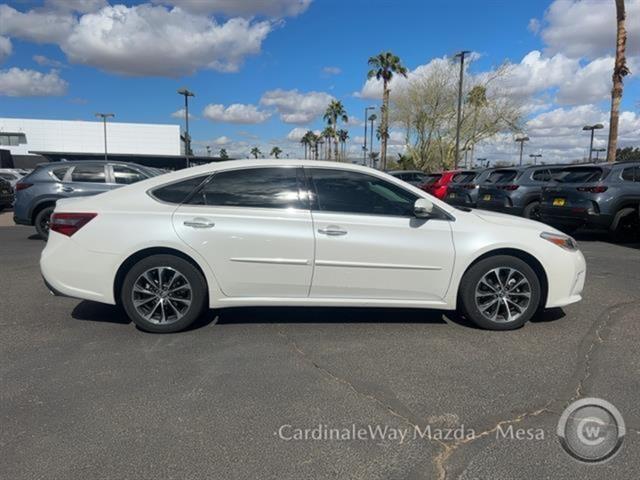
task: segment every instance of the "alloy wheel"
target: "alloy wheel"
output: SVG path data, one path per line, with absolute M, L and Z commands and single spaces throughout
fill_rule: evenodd
M 132 303 L 138 314 L 151 323 L 159 325 L 165 325 L 177 322 L 188 312 L 193 299 L 193 290 L 191 284 L 184 275 L 174 268 L 166 266 L 159 266 L 147 270 L 138 277 L 133 284 L 132 297 Z
M 515 321 L 528 310 L 531 300 L 531 286 L 525 275 L 518 270 L 510 267 L 499 267 L 491 270 L 482 276 L 475 289 L 475 303 L 482 316 L 493 322 L 505 323 Z

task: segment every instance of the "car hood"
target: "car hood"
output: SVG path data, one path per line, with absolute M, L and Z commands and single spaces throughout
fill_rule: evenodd
M 511 215 L 492 211 L 474 209 L 472 212 L 475 216 L 489 223 L 520 228 L 525 228 L 541 232 L 544 231 L 558 233 L 562 233 L 551 226 L 535 221 Z

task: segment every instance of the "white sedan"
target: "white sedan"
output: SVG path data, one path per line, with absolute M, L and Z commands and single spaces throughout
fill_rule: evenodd
M 303 160 L 240 160 L 200 166 L 156 177 L 97 196 L 59 200 L 50 224 L 51 233 L 41 258 L 41 271 L 52 293 L 109 304 L 121 304 L 133 322 L 142 329 L 155 332 L 172 332 L 186 328 L 208 308 L 255 306 L 399 307 L 457 310 L 481 327 L 503 331 L 521 326 L 544 308 L 561 307 L 580 300 L 586 273 L 585 260 L 573 239 L 544 224 L 498 213 L 456 209 L 385 173 L 355 165 Z

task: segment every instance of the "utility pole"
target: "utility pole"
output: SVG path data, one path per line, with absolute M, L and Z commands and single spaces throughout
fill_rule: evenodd
M 364 124 L 364 135 L 363 156 L 363 165 L 367 166 L 367 131 L 368 111 L 371 110 L 375 110 L 376 106 L 367 106 L 369 107 L 365 107 Z
M 463 50 L 456 54 L 454 58 L 460 57 L 460 74 L 459 78 L 458 99 L 457 121 L 456 130 L 455 153 L 454 169 L 457 169 L 458 165 L 459 157 L 459 147 L 460 135 L 461 121 L 462 99 L 463 82 L 464 70 L 464 60 L 466 55 L 471 52 Z
M 104 146 L 104 158 L 106 162 L 108 160 L 107 145 L 107 118 L 111 118 L 116 116 L 112 113 L 96 113 L 95 116 L 103 119 L 103 124 Z
M 592 150 L 596 152 L 596 159 L 595 163 L 598 163 L 599 161 L 599 154 L 600 152 L 604 152 L 607 150 L 604 148 L 597 148 Z
M 597 129 L 602 129 L 604 128 L 603 124 L 597 123 L 599 124 L 589 125 L 585 125 L 582 130 L 585 131 L 590 131 L 590 144 L 588 158 L 589 164 L 592 160 L 593 145 L 594 135 L 594 131 Z
M 375 117 L 373 113 L 369 118 L 369 119 L 371 123 L 370 133 L 370 137 L 371 155 L 372 153 L 373 155 L 373 145 L 374 123 Z M 371 167 L 375 169 L 375 161 L 372 155 L 371 157 Z
M 517 138 L 516 137 L 515 141 L 520 143 L 519 166 L 523 165 L 522 164 L 523 158 L 523 148 L 524 142 L 528 141 L 530 140 L 528 136 L 522 136 Z
M 191 151 L 191 141 L 189 131 L 189 121 L 188 98 L 191 97 L 195 97 L 195 94 L 186 88 L 182 88 L 178 90 L 177 89 L 177 93 L 184 96 L 185 104 L 185 156 L 186 166 L 190 167 L 189 158 Z

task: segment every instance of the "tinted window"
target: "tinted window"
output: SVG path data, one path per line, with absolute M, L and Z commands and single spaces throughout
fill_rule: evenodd
M 356 172 L 326 169 L 312 169 L 312 180 L 317 196 L 317 210 L 324 211 L 379 215 L 413 216 L 413 205 L 418 197 L 398 186 L 376 177 Z
M 439 180 L 441 179 L 442 175 L 440 174 L 430 174 L 425 176 L 424 181 L 425 185 L 430 185 L 435 183 Z
M 452 180 L 453 183 L 461 183 L 459 184 L 469 183 L 473 181 L 476 176 L 476 172 L 462 172 L 455 175 Z
M 564 183 L 585 183 L 597 181 L 601 179 L 603 171 L 597 167 L 576 167 L 578 168 L 564 169 L 562 174 L 558 176 L 557 180 Z
M 113 171 L 115 183 L 120 184 L 130 184 L 135 183 L 146 178 L 147 177 L 138 171 L 128 167 L 119 165 L 113 165 Z
M 487 179 L 487 182 L 494 183 L 505 183 L 513 181 L 517 177 L 518 171 L 516 170 L 496 170 L 491 173 Z
M 68 166 L 63 168 L 56 168 L 51 171 L 51 174 L 57 179 L 61 181 L 62 181 L 65 175 L 68 170 Z
M 632 167 L 628 168 L 625 168 L 622 173 L 622 179 L 626 181 L 639 182 L 640 182 L 640 167 Z
M 76 166 L 72 172 L 71 181 L 76 182 L 105 183 L 105 175 L 104 166 Z
M 183 203 L 190 194 L 204 181 L 210 176 L 208 175 L 201 176 L 192 178 L 171 184 L 155 189 L 152 193 L 155 198 L 161 201 L 169 203 L 179 204 Z
M 533 180 L 546 182 L 551 180 L 551 175 L 549 171 L 545 169 L 546 170 L 538 170 L 534 172 L 532 176 Z
M 300 197 L 296 168 L 268 168 L 242 169 L 216 173 L 213 177 L 188 203 L 193 204 L 202 204 L 214 206 L 254 207 L 265 208 L 306 208 Z

